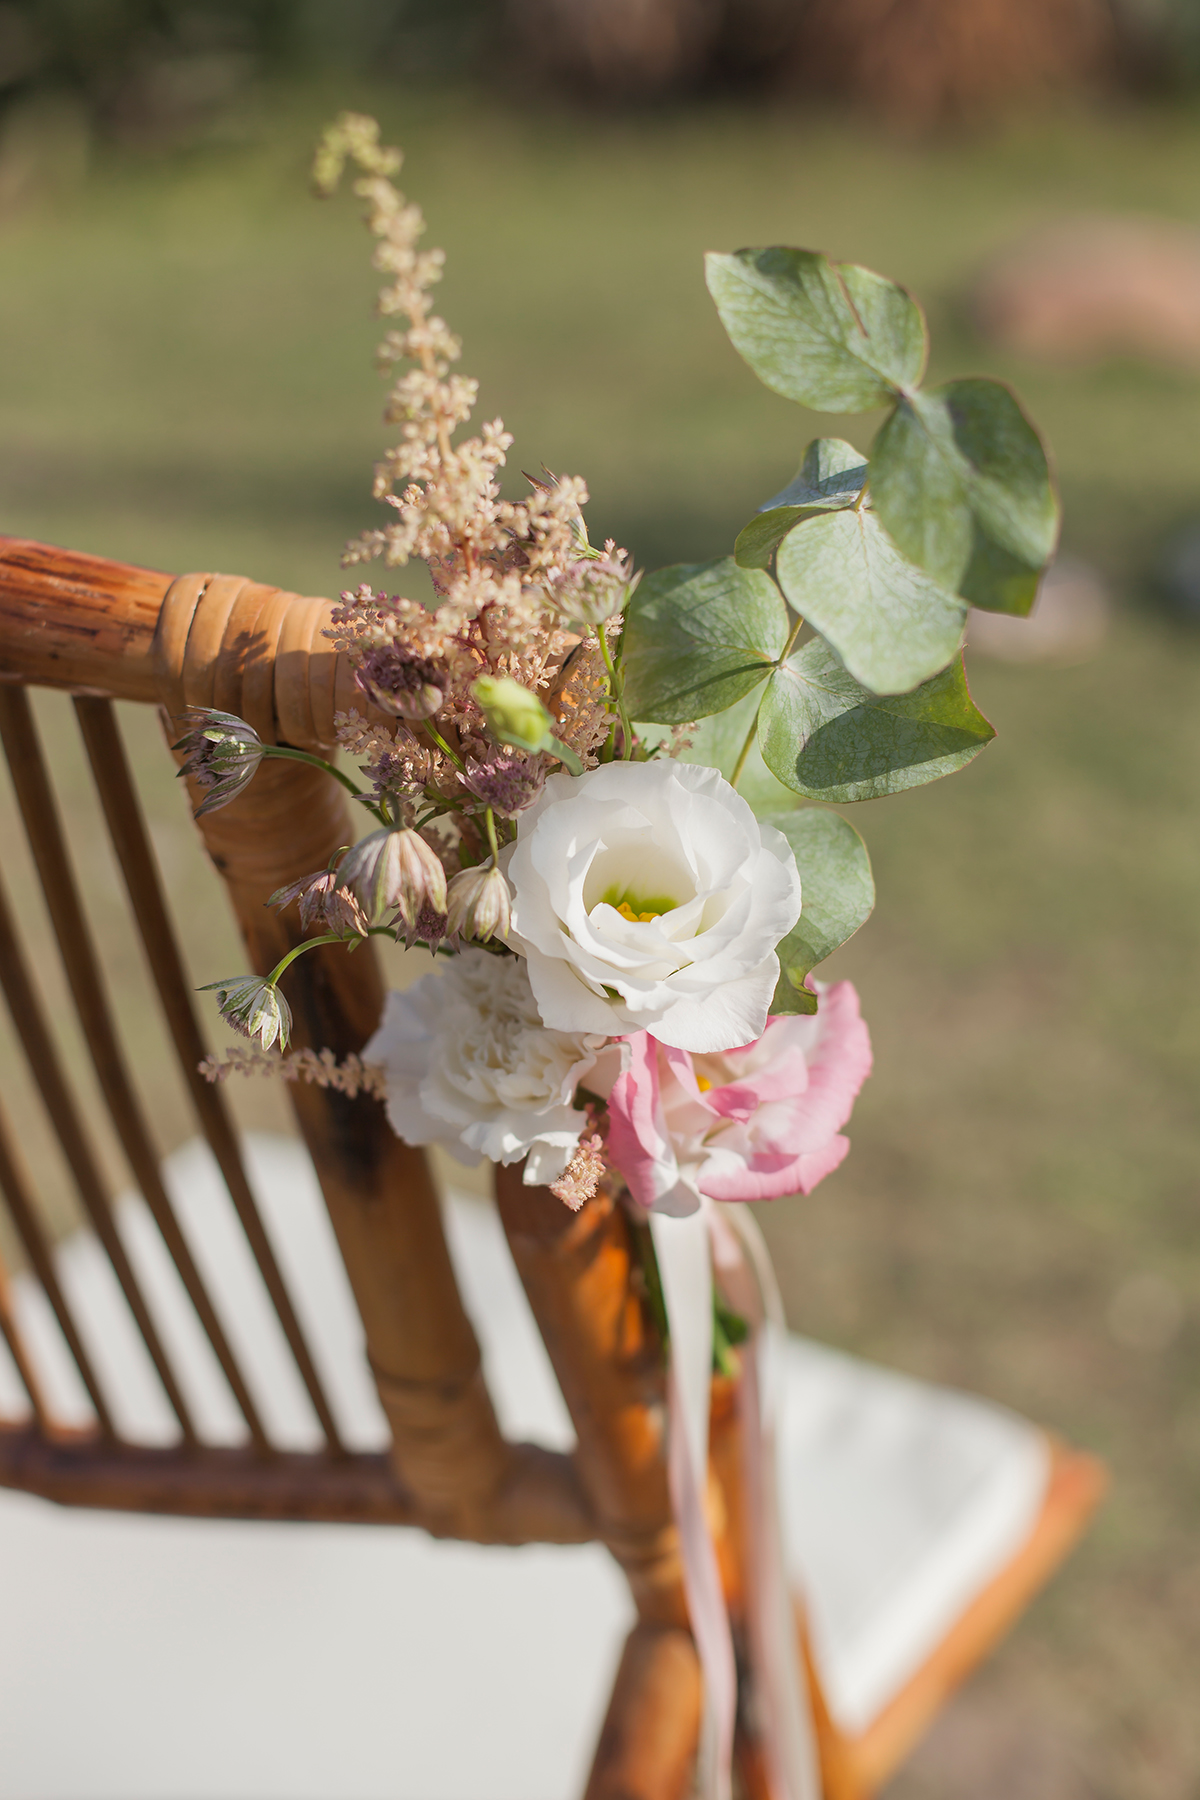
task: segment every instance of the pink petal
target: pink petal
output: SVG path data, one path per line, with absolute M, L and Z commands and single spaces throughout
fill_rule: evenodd
M 755 1158 L 736 1173 L 709 1177 L 701 1170 L 699 1187 L 707 1196 L 717 1201 L 750 1201 L 776 1199 L 798 1193 L 807 1194 L 829 1173 L 841 1163 L 850 1148 L 849 1139 L 835 1134 L 819 1152 L 806 1152 L 794 1157 L 767 1155 Z
M 659 1091 L 657 1043 L 647 1030 L 625 1038 L 629 1064 L 615 1081 L 609 1100 L 610 1126 L 607 1147 L 611 1160 L 623 1176 L 635 1200 L 647 1210 L 674 1187 L 678 1179 L 678 1165 L 662 1116 Z

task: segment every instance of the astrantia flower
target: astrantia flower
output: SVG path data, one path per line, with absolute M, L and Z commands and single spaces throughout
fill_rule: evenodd
M 722 1051 L 760 1038 L 780 970 L 775 949 L 800 914 L 800 882 L 792 851 L 782 834 L 758 821 L 748 805 L 714 769 L 665 761 L 608 763 L 577 778 L 551 776 L 539 801 L 519 818 L 517 840 L 507 870 L 514 897 L 511 941 L 527 955 L 531 985 L 546 1025 L 619 1035 L 649 1028 L 661 1042 L 696 1052 Z
M 338 868 L 338 885 L 352 889 L 371 924 L 378 924 L 389 914 L 398 911 L 405 924 L 411 926 L 421 909 L 428 907 L 438 913 L 445 913 L 447 893 L 444 867 L 433 849 L 415 830 L 405 828 L 374 831 L 350 849 Z
M 257 1038 L 263 1050 L 268 1050 L 277 1040 L 281 1050 L 286 1049 L 291 1030 L 292 1016 L 287 1002 L 276 985 L 256 976 L 241 976 L 205 984 L 201 991 L 216 991 L 221 1015 L 231 1027 L 247 1038 Z
M 482 758 L 468 757 L 459 779 L 468 790 L 495 811 L 507 817 L 514 816 L 532 804 L 543 788 L 546 771 L 542 760 L 508 746 L 489 749 Z
M 371 646 L 364 653 L 355 671 L 356 683 L 363 693 L 385 712 L 408 719 L 421 720 L 434 715 L 443 704 L 450 677 L 445 668 L 431 659 L 421 657 L 399 643 Z
M 448 888 L 446 932 L 485 943 L 494 937 L 505 938 L 509 929 L 511 913 L 511 896 L 507 881 L 499 869 L 490 863 L 486 866 L 466 869 L 455 875 Z
M 364 937 L 368 935 L 367 919 L 353 891 L 341 884 L 342 878 L 338 871 L 326 869 L 292 883 L 278 890 L 269 897 L 268 903 L 283 909 L 297 901 L 302 929 L 307 932 L 316 926 L 348 936 Z
M 588 1118 L 573 1105 L 576 1089 L 593 1068 L 604 1037 L 548 1030 L 541 1023 L 523 959 L 468 949 L 406 991 L 389 993 L 381 1026 L 361 1053 L 364 1061 L 385 1067 L 388 1117 L 396 1133 L 411 1145 L 443 1143 L 458 1160 L 473 1164 L 483 1155 L 496 1162 L 511 1163 L 528 1156 L 524 1180 L 532 1186 L 557 1180 L 571 1161 Z
M 643 1207 L 675 1214 L 695 1212 L 703 1195 L 718 1201 L 752 1201 L 808 1191 L 841 1162 L 850 1145 L 840 1133 L 871 1066 L 870 1040 L 852 984 L 846 981 L 822 990 L 817 1015 L 773 1018 L 757 1043 L 718 1055 L 694 1055 L 658 1043 L 648 1032 L 635 1035 L 622 1045 L 626 1065 L 609 1095 L 610 1127 L 606 1151 Z
M 178 774 L 191 780 L 208 791 L 196 814 L 197 818 L 225 806 L 240 794 L 256 773 L 265 751 L 258 733 L 240 717 L 209 708 L 192 707 L 183 714 L 192 728 L 172 748 L 177 752 L 187 752 Z

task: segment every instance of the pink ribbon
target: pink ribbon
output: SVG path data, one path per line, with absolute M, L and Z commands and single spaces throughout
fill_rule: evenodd
M 772 1800 L 820 1800 L 821 1790 L 808 1697 L 797 1653 L 796 1628 L 784 1556 L 775 1463 L 775 1390 L 770 1341 L 783 1329 L 782 1305 L 765 1243 L 746 1207 L 705 1202 L 700 1211 L 678 1218 L 652 1212 L 650 1219 L 671 1339 L 671 1361 L 668 1377 L 668 1474 L 672 1503 L 680 1529 L 686 1596 L 705 1683 L 706 1712 L 699 1784 L 702 1800 L 729 1800 L 737 1700 L 737 1674 L 730 1623 L 704 1502 L 707 1480 L 712 1351 L 712 1264 L 715 1259 L 727 1300 L 751 1324 L 752 1334 L 743 1356 L 744 1473 L 749 1529 L 747 1549 L 747 1646 L 757 1692 L 764 1761 Z

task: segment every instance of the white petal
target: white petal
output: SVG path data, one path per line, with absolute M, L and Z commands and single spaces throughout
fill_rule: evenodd
M 765 1030 L 770 1003 L 779 977 L 779 960 L 773 952 L 756 970 L 738 980 L 728 982 L 699 999 L 679 999 L 653 1028 L 654 1035 L 662 1044 L 696 1053 L 712 1053 L 737 1048 L 755 1041 Z

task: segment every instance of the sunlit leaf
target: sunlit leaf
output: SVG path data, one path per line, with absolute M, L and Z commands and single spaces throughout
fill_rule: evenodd
M 1060 512 L 1042 442 L 1011 391 L 1001 383 L 985 379 L 959 380 L 903 398 L 876 437 L 870 461 L 871 492 L 878 514 L 904 555 L 928 571 L 935 580 L 981 608 L 1025 615 L 1033 605 L 1039 574 L 1054 551 Z
M 851 674 L 876 694 L 906 693 L 947 665 L 960 646 L 967 605 L 902 556 L 875 515 L 864 508 L 807 517 L 780 544 L 777 561 L 778 582 L 791 605 L 831 643 Z
M 735 560 L 743 567 L 767 567 L 780 541 L 800 518 L 815 510 L 833 510 L 853 505 L 858 499 L 867 476 L 868 464 L 856 447 L 839 439 L 817 439 L 808 445 L 800 471 L 786 488 L 766 502 L 740 533 L 735 544 Z
M 632 717 L 662 723 L 677 723 L 705 717 L 731 706 L 762 681 L 783 652 L 789 633 L 788 609 L 775 583 L 762 571 L 740 569 L 731 557 L 716 562 L 673 566 L 646 576 L 637 589 L 627 611 L 622 650 L 626 702 Z
M 769 821 L 786 836 L 795 854 L 802 886 L 802 912 L 796 927 L 778 946 L 781 973 L 771 1008 L 772 1013 L 816 1012 L 817 998 L 805 985 L 807 975 L 860 929 L 874 908 L 875 892 L 868 851 L 859 834 L 849 822 L 830 809 L 809 806 Z
M 771 676 L 759 715 L 759 740 L 768 769 L 789 788 L 808 797 L 836 803 L 877 798 L 922 784 L 958 770 L 975 757 L 996 734 L 970 698 L 961 658 L 910 694 L 886 697 L 873 694 L 854 679 L 822 638 L 808 643 Z
M 732 343 L 766 385 L 788 398 L 825 412 L 859 412 L 886 405 L 921 381 L 928 343 L 921 311 L 903 289 L 857 264 L 837 264 L 813 251 L 777 246 L 706 257 L 707 284 Z

